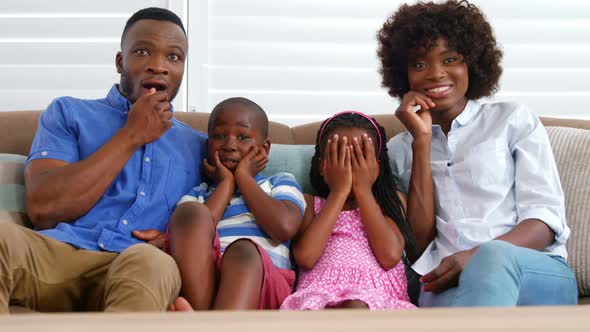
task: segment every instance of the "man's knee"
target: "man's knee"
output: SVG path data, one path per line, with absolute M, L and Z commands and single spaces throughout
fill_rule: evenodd
M 180 286 L 180 276 L 174 259 L 161 250 L 151 245 L 145 244 L 138 244 L 130 247 L 121 253 L 114 261 L 109 272 L 109 277 L 116 279 L 131 279 L 149 286 L 157 286 L 163 281 Z
M 234 242 L 227 247 L 223 256 L 222 261 L 222 267 L 230 264 L 234 266 L 250 267 L 254 269 L 262 269 L 262 259 L 259 252 L 257 247 L 251 240 L 241 239 Z

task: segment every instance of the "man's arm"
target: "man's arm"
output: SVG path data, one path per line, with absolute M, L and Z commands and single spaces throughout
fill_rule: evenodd
M 64 221 L 71 221 L 87 213 L 102 196 L 136 150 L 141 146 L 157 139 L 171 126 L 171 112 L 167 94 L 151 90 L 137 100 L 129 112 L 126 125 L 118 132 L 103 146 L 87 159 L 72 163 L 51 159 L 39 159 L 31 161 L 25 169 L 25 180 L 27 209 L 30 220 L 37 228 L 45 229 L 54 227 L 57 222 Z

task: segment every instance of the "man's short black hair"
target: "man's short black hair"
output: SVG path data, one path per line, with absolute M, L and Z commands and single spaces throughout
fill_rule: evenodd
M 137 21 L 144 20 L 151 20 L 166 21 L 171 22 L 179 26 L 182 30 L 186 37 L 186 32 L 181 19 L 177 15 L 171 11 L 167 9 L 156 7 L 148 7 L 140 10 L 133 14 L 127 21 L 122 34 L 121 41 L 121 45 L 124 39 L 127 32 Z

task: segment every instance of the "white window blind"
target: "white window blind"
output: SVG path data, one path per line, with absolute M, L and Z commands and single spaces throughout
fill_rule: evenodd
M 0 6 L 0 69 L 5 79 L 0 80 L 0 111 L 31 110 L 44 109 L 54 98 L 67 95 L 82 98 L 103 98 L 112 84 L 120 81 L 115 66 L 115 55 L 119 49 L 120 37 L 126 21 L 136 10 L 146 7 L 153 6 L 168 8 L 178 14 L 181 18 L 186 15 L 186 0 L 100 0 L 62 0 L 58 1 L 36 0 L 1 0 Z M 175 102 L 176 109 L 186 109 L 186 89 L 182 87 Z
M 390 0 L 307 0 L 287 1 L 265 0 L 214 0 L 189 3 L 190 45 L 188 102 L 191 110 L 210 111 L 217 102 L 232 96 L 244 96 L 250 98 L 265 108 L 271 119 L 291 125 L 320 120 L 340 110 L 355 109 L 374 114 L 392 112 L 398 105 L 379 84 L 376 33 L 386 18 L 404 1 Z M 531 1 L 517 0 L 473 0 L 487 16 L 504 51 L 504 73 L 501 80 L 501 89 L 495 99 L 517 101 L 527 104 L 539 115 L 561 117 L 590 118 L 585 106 L 590 93 L 590 80 L 586 79 L 590 71 L 590 0 L 545 0 Z

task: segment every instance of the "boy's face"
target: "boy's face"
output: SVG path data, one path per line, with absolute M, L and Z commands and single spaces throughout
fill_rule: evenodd
M 177 93 L 183 78 L 185 61 L 188 47 L 186 38 L 181 28 L 172 22 L 153 20 L 139 20 L 129 28 L 122 43 L 122 50 L 116 54 L 116 62 L 117 72 L 121 74 L 120 85 L 120 90 L 132 103 L 152 87 L 159 91 L 167 91 L 170 102 Z
M 416 59 L 412 60 L 408 63 L 408 79 L 411 90 L 422 93 L 430 98 L 436 105 L 434 111 L 445 111 L 452 110 L 462 112 L 467 100 L 465 96 L 468 88 L 468 68 L 462 55 L 453 50 L 448 48 L 447 42 L 440 38 L 431 49 L 425 52 L 419 53 Z
M 262 136 L 261 124 L 255 112 L 243 105 L 238 103 L 225 105 L 222 111 L 218 112 L 213 125 L 208 134 L 208 155 L 209 163 L 214 165 L 215 153 L 218 150 L 221 163 L 233 173 L 236 169 L 240 160 L 246 156 L 254 146 L 264 149 L 268 153 L 270 146 L 269 140 Z

